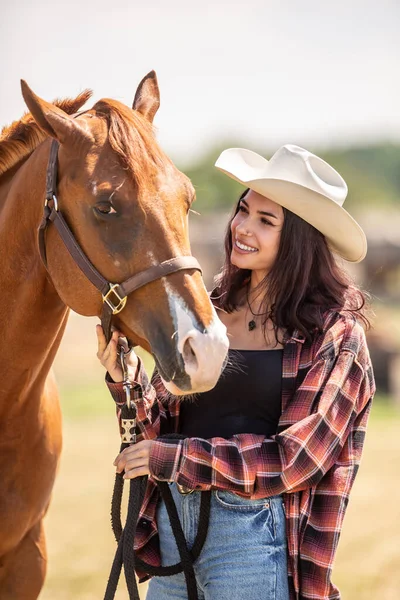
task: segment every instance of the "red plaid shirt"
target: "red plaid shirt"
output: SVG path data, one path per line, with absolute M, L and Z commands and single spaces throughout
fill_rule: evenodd
M 156 440 L 151 453 L 149 480 L 138 523 L 135 548 L 142 559 L 156 566 L 160 565 L 159 539 L 155 517 L 159 494 L 154 480 L 173 481 L 197 490 L 223 489 L 254 499 L 283 493 L 285 509 L 288 550 L 288 573 L 291 600 L 340 600 L 339 590 L 331 581 L 331 572 L 350 492 L 359 466 L 368 417 L 375 388 L 374 378 L 363 328 L 350 314 L 330 311 L 325 316 L 324 332 L 315 336 L 311 344 L 296 332 L 285 340 L 283 356 L 282 411 L 276 435 L 271 438 L 253 434 L 237 434 L 230 439 L 214 438 L 159 439 L 159 435 L 178 431 L 180 402 L 165 389 L 156 372 L 150 384 L 142 365 L 134 391 L 140 435 L 138 439 Z M 125 399 L 121 384 L 107 383 L 117 405 L 123 404 Z M 138 572 L 142 582 L 148 577 Z

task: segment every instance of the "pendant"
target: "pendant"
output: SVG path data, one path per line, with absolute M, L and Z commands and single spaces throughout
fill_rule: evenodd
M 249 331 L 253 331 L 256 327 L 256 323 L 253 319 L 248 322 L 248 327 Z

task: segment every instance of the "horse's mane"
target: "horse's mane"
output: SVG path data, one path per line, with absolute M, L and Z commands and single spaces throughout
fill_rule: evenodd
M 24 114 L 20 120 L 14 122 L 10 125 L 3 128 L 0 134 L 0 176 L 13 167 L 19 162 L 31 154 L 36 147 L 45 140 L 48 135 L 38 126 L 29 112 Z M 53 103 L 67 113 L 72 114 L 78 111 L 92 95 L 91 90 L 85 90 L 74 99 L 56 99 Z
M 152 125 L 140 115 L 120 102 L 110 99 L 103 99 L 96 103 L 92 110 L 100 117 L 107 120 L 109 131 L 109 141 L 112 148 L 118 155 L 125 166 L 134 173 L 138 186 L 148 177 L 150 165 L 157 166 L 165 165 L 169 160 L 159 147 L 154 136 Z M 3 128 L 0 134 L 0 176 L 32 153 L 48 136 L 35 122 L 30 112 L 24 114 L 22 118 Z M 66 99 L 56 100 L 52 102 L 68 114 L 72 114 L 78 111 L 92 95 L 91 90 L 85 90 L 74 99 Z
M 93 109 L 97 116 L 105 118 L 108 124 L 108 140 L 112 148 L 116 152 L 124 166 L 132 172 L 139 187 L 147 180 L 150 174 L 149 169 L 156 167 L 161 167 L 172 163 L 159 146 L 154 135 L 154 129 L 151 123 L 138 113 L 120 102 L 110 99 L 103 99 L 96 103 Z

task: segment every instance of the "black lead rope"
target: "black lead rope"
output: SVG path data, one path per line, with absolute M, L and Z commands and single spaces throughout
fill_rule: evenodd
M 126 523 L 124 529 L 121 520 L 121 510 L 124 482 L 123 473 L 116 473 L 111 509 L 111 519 L 112 527 L 117 543 L 117 549 L 113 562 L 105 594 L 104 600 L 110 600 L 114 599 L 123 565 L 130 600 L 139 600 L 139 595 L 135 577 L 135 561 L 133 543 L 137 519 L 144 495 L 147 477 L 142 477 L 130 480 L 130 490 Z M 136 415 L 136 408 L 132 402 L 129 407 L 126 403 L 122 408 L 121 415 L 121 422 L 125 427 L 122 437 L 126 439 L 132 438 L 132 444 L 135 439 Z M 120 453 L 131 444 L 123 440 L 120 449 Z
M 188 600 L 198 600 L 197 586 L 193 564 L 200 554 L 207 536 L 211 501 L 211 492 L 202 492 L 201 498 L 198 530 L 193 547 L 190 551 L 187 545 L 173 498 L 168 483 L 159 481 L 157 484 L 166 506 L 169 519 L 176 542 L 180 557 L 180 562 L 174 565 L 168 566 L 155 567 L 141 560 L 134 551 L 134 542 L 137 524 L 147 485 L 147 476 L 138 477 L 130 480 L 130 486 L 127 517 L 124 529 L 121 520 L 121 510 L 124 482 L 123 475 L 117 472 L 114 487 L 111 509 L 111 519 L 112 527 L 117 543 L 117 549 L 113 562 L 105 594 L 104 600 L 114 600 L 121 572 L 123 566 L 129 596 L 129 600 L 140 600 L 134 569 L 138 568 L 152 576 L 168 576 L 184 572 L 188 596 Z M 124 374 L 124 387 L 128 400 L 121 410 L 122 442 L 120 452 L 136 441 L 136 408 L 130 397 L 130 386 L 124 361 L 124 354 L 122 350 L 120 356 Z

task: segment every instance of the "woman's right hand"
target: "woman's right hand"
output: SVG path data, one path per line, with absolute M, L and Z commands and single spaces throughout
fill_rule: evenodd
M 114 382 L 123 382 L 123 373 L 119 359 L 118 344 L 123 346 L 128 351 L 128 345 L 126 339 L 120 331 L 113 331 L 111 339 L 107 346 L 102 326 L 98 324 L 96 327 L 96 331 L 98 342 L 98 349 L 97 356 L 101 363 L 106 369 Z M 130 381 L 135 381 L 137 376 L 138 358 L 133 349 L 130 352 L 125 358 L 128 371 L 128 376 Z

